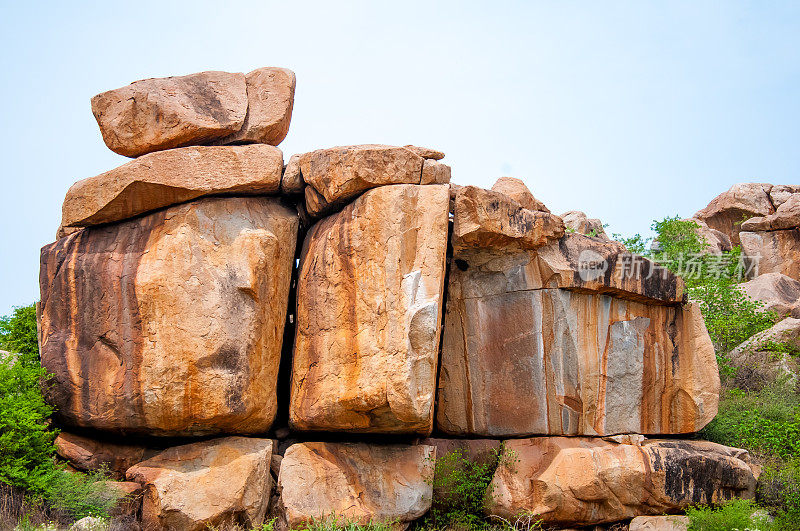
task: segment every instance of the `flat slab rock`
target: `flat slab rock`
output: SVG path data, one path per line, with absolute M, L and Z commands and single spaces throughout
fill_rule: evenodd
M 340 212 L 320 221 L 309 231 L 303 244 L 298 284 L 297 330 L 295 340 L 291 389 L 290 422 L 296 430 L 344 431 L 354 433 L 429 433 L 432 428 L 446 255 L 449 193 L 447 185 L 391 185 L 369 190 Z
M 720 503 L 733 498 L 754 499 L 756 482 L 746 451 L 703 441 L 647 440 L 638 445 L 617 443 L 591 438 L 541 437 L 543 438 L 506 440 L 503 447 L 513 458 L 502 461 L 492 480 L 492 494 L 487 506 L 487 513 L 511 519 L 523 511 L 531 511 L 546 524 L 563 525 L 588 525 L 614 522 L 642 515 L 657 515 L 679 511 L 691 505 Z
M 173 447 L 131 467 L 127 472 L 127 479 L 144 485 L 144 495 L 142 507 L 142 522 L 145 529 L 160 529 L 193 531 L 242 523 L 247 528 L 258 528 L 263 522 L 268 505 L 272 486 L 270 463 L 273 452 L 273 442 L 268 439 L 237 437 L 227 437 L 213 440 Z
M 79 181 L 69 188 L 62 209 L 62 229 L 89 226 L 125 220 L 144 213 L 212 194 L 273 194 L 279 191 L 284 158 L 278 148 L 265 145 L 248 145 L 250 146 L 190 147 L 175 149 L 149 154 L 100 175 Z
M 436 449 L 426 445 L 369 445 L 361 443 L 335 443 L 307 442 L 293 445 L 287 449 L 282 461 L 278 482 L 281 494 L 280 503 L 290 528 L 301 526 L 316 520 L 336 518 L 361 524 L 389 522 L 399 525 L 408 523 L 422 516 L 430 509 L 432 498 L 432 479 Z
M 54 375 L 49 396 L 63 425 L 154 435 L 193 435 L 221 433 L 262 433 L 269 429 L 276 411 L 276 384 L 298 224 L 297 212 L 268 197 L 242 197 L 234 198 L 208 198 L 176 206 L 125 222 L 85 229 L 44 247 L 41 255 L 39 320 L 42 364 Z
M 291 71 L 278 68 L 262 68 L 247 74 L 210 71 L 183 76 L 141 80 L 121 88 L 99 94 L 92 98 L 92 109 L 106 144 L 112 151 L 125 156 L 135 157 L 156 151 L 192 145 L 201 145 L 213 142 L 235 143 L 240 142 L 257 142 L 277 145 L 287 135 L 292 111 L 296 76 Z
M 439 384 L 438 428 L 447 434 L 498 437 L 540 434 L 559 435 L 581 435 L 692 433 L 706 425 L 716 415 L 720 383 L 712 344 L 696 305 L 678 306 L 649 305 L 590 293 L 581 293 L 560 289 L 537 289 L 471 298 L 450 293 L 447 305 Z M 451 279 L 460 274 L 464 274 L 452 270 Z

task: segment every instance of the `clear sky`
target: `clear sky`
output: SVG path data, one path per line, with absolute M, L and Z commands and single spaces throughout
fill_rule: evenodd
M 283 66 L 297 72 L 297 89 L 291 131 L 281 146 L 285 156 L 318 148 L 359 143 L 416 144 L 444 150 L 455 182 L 489 187 L 499 175 L 519 176 L 555 213 L 577 209 L 610 224 L 608 232 L 646 232 L 652 220 L 675 214 L 688 217 L 733 183 L 751 181 L 800 184 L 800 2 L 689 1 L 365 2 L 242 2 L 238 1 L 22 2 L 0 0 L 0 30 L 4 124 L 0 131 L 3 166 L 0 209 L 0 315 L 38 299 L 39 248 L 54 240 L 64 194 L 74 181 L 106 171 L 127 161 L 105 148 L 88 103 L 94 94 L 144 78 L 186 74 L 203 70 L 248 71 L 261 66 Z

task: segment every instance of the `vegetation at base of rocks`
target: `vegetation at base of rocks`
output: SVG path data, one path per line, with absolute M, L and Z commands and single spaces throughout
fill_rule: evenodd
M 105 484 L 106 475 L 101 472 L 88 474 L 70 472 L 56 462 L 54 440 L 58 432 L 50 426 L 49 417 L 53 411 L 43 397 L 42 386 L 47 385 L 49 376 L 39 362 L 36 326 L 35 305 L 15 308 L 12 315 L 0 318 L 0 349 L 15 353 L 0 361 L 0 483 L 16 488 L 14 500 L 18 498 L 18 492 L 24 492 L 25 504 L 44 513 L 50 512 L 77 518 L 88 516 L 107 517 L 110 509 L 117 504 L 119 497 L 115 492 L 108 490 Z M 5 500 L 0 502 L 7 506 L 12 502 Z M 10 497 L 10 491 L 6 490 L 2 494 Z M 21 502 L 15 501 L 17 507 Z
M 774 529 L 766 514 L 760 514 L 756 505 L 747 500 L 733 500 L 719 507 L 698 506 L 689 508 L 686 513 L 690 520 L 688 531 L 730 531 L 734 530 L 767 531 Z
M 315 519 L 304 527 L 298 528 L 298 531 L 392 531 L 395 522 L 370 522 L 366 524 L 360 524 L 356 522 L 341 518 L 331 518 Z M 264 531 L 271 531 L 271 529 L 264 529 Z

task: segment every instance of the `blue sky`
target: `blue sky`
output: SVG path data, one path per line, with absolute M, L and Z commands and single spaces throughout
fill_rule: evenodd
M 419 144 L 444 150 L 455 182 L 489 187 L 499 175 L 519 176 L 556 213 L 577 208 L 610 224 L 609 232 L 633 233 L 648 230 L 651 220 L 677 214 L 689 216 L 733 183 L 751 181 L 800 184 L 800 2 L 652 2 L 540 1 L 518 2 L 147 2 L 0 2 L 0 32 L 5 124 L 0 130 L 3 163 L 0 207 L 0 315 L 38 298 L 39 247 L 53 241 L 65 192 L 74 181 L 106 171 L 127 161 L 106 149 L 88 105 L 92 95 L 143 78 L 185 74 L 206 70 L 247 71 L 264 65 L 293 68 L 298 80 L 292 127 L 282 146 L 285 156 L 318 148 L 358 143 Z

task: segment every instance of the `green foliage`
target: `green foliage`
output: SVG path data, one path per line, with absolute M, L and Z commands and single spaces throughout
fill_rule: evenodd
M 15 308 L 11 315 L 0 318 L 0 349 L 21 354 L 20 358 L 24 364 L 35 363 L 38 357 L 37 322 L 35 304 Z
M 649 248 L 651 240 L 643 237 L 638 233 L 631 237 L 627 238 L 620 234 L 614 233 L 612 236 L 613 239 L 620 242 L 627 248 L 629 252 L 642 256 L 647 256 L 651 250 Z
M 686 513 L 690 520 L 688 531 L 728 531 L 735 530 L 768 531 L 771 527 L 766 516 L 752 515 L 758 509 L 752 502 L 745 500 L 733 500 L 717 508 L 702 506 L 689 508 Z
M 393 522 L 372 522 L 365 524 L 361 524 L 342 518 L 333 517 L 331 518 L 315 519 L 309 524 L 301 528 L 301 531 L 392 531 L 393 527 Z M 264 531 L 270 531 L 269 529 Z
M 779 529 L 800 529 L 800 456 L 796 455 L 784 462 L 772 462 L 765 466 L 759 479 L 758 496 L 760 503 L 777 513 L 776 524 L 780 523 Z M 788 523 L 794 521 L 795 527 L 787 527 Z

